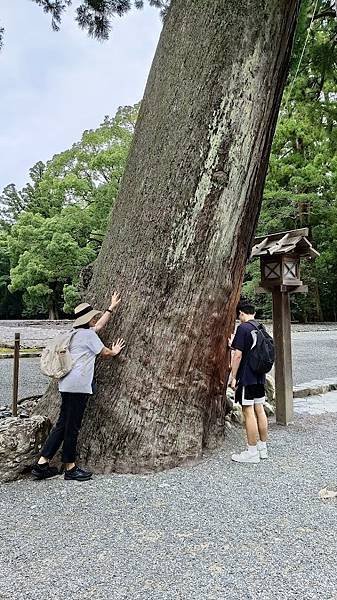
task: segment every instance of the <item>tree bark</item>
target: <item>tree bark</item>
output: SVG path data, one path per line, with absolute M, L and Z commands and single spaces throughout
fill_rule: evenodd
M 58 320 L 59 318 L 58 309 L 56 304 L 52 298 L 51 301 L 49 303 L 48 314 L 49 312 L 48 319 L 51 320 Z
M 48 303 L 48 316 L 49 320 L 58 320 L 59 318 L 58 306 L 57 299 L 57 287 L 58 287 L 57 283 L 53 282 L 49 284 L 53 291 L 53 293 L 49 296 Z
M 122 292 L 123 302 L 104 335 L 104 341 L 109 344 L 118 336 L 126 337 L 127 349 L 120 358 L 97 364 L 98 391 L 95 401 L 90 402 L 80 437 L 80 458 L 99 471 L 138 471 L 171 467 L 201 456 L 203 449 L 221 445 L 224 436 L 225 394 L 228 371 L 227 337 L 232 331 L 246 260 L 249 253 L 259 211 L 271 144 L 283 89 L 285 84 L 298 8 L 298 0 L 249 0 L 242 3 L 232 0 L 173 0 L 165 24 L 150 73 L 120 194 L 113 210 L 110 227 L 95 267 L 87 299 L 100 308 L 107 307 L 112 289 Z M 55 396 L 50 392 L 39 409 L 48 406 L 52 395 L 50 414 L 55 410 Z

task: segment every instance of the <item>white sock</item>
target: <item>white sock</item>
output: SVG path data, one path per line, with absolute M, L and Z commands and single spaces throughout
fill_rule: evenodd
M 253 455 L 257 454 L 257 447 L 255 444 L 254 446 L 248 445 L 248 453 L 252 455 Z
M 264 442 L 260 441 L 259 440 L 258 445 L 259 450 L 267 449 L 267 442 Z

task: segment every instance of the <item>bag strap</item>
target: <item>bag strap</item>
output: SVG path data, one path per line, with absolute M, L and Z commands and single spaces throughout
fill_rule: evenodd
M 248 365 L 249 358 L 249 354 L 251 351 L 253 346 L 251 346 L 248 350 L 246 355 L 245 360 L 242 367 L 242 377 L 244 376 Z M 255 321 L 251 320 L 247 322 L 250 323 L 254 326 L 255 331 L 256 330 L 259 330 L 258 324 Z M 252 332 L 253 331 L 249 332 L 252 333 Z
M 264 325 L 263 324 L 252 320 L 248 322 L 250 323 L 255 327 L 253 328 L 257 331 L 263 332 L 262 333 L 265 338 L 266 336 L 268 337 L 269 335 Z
M 264 328 L 263 324 L 262 324 L 258 322 L 255 319 L 253 320 L 248 321 L 248 323 L 252 324 L 256 330 L 264 330 Z
M 77 330 L 73 329 L 72 329 L 67 332 L 69 335 L 68 345 L 69 347 L 70 343 L 72 340 L 74 336 L 77 332 Z

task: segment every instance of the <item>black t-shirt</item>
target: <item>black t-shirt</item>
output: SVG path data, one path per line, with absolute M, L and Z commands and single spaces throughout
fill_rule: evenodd
M 250 321 L 240 324 L 237 329 L 232 344 L 232 349 L 239 350 L 242 352 L 242 358 L 236 378 L 239 384 L 243 386 L 257 384 L 265 384 L 265 374 L 257 374 L 251 369 L 247 361 L 249 352 L 254 342 L 254 338 L 252 334 L 256 329 L 257 322 L 255 321 Z

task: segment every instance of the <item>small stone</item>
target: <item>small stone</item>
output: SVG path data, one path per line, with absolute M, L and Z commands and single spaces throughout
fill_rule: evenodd
M 231 412 L 234 406 L 234 398 L 226 396 L 226 412 Z
M 4 410 L 6 411 L 1 411 L 0 414 L 0 418 L 4 419 L 8 418 L 12 416 L 12 414 L 10 410 Z
M 30 414 L 29 416 L 28 412 L 24 411 L 21 411 L 19 415 L 20 418 L 29 418 Z
M 242 425 L 244 422 L 243 414 L 241 405 L 237 404 L 235 404 L 231 413 L 231 420 L 234 422 L 236 422 Z
M 275 404 L 275 380 L 272 375 L 268 374 L 266 375 L 265 390 L 266 396 L 269 403 L 274 404 Z
M 273 406 L 268 402 L 266 402 L 264 406 L 265 412 L 268 417 L 275 415 L 275 410 Z
M 234 400 L 235 396 L 235 392 L 234 391 L 231 387 L 227 387 L 226 394 L 227 400 L 231 398 L 232 399 Z

